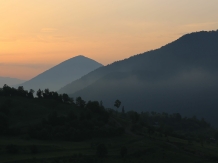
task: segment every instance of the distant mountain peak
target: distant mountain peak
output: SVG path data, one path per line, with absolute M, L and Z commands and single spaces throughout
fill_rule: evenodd
M 62 62 L 49 69 L 45 71 L 28 81 L 20 85 L 24 86 L 25 89 L 34 89 L 35 91 L 39 89 L 44 89 L 48 88 L 52 91 L 56 91 L 60 89 L 62 87 L 90 72 L 102 66 L 104 66 L 92 59 L 86 57 L 82 55 L 78 55 Z
M 76 55 L 78 56 L 74 56 L 62 62 L 62 63 L 66 61 L 78 59 L 91 59 L 83 55 Z
M 82 55 L 78 55 L 74 57 L 79 57 L 88 58 L 86 56 Z
M 76 55 L 78 56 L 74 56 L 68 59 L 69 60 L 79 58 L 87 58 L 87 59 L 89 58 L 83 55 Z
M 64 61 L 64 62 L 67 61 L 71 60 L 75 60 L 75 61 L 79 59 L 82 60 L 88 60 L 86 61 L 90 60 L 88 61 L 93 61 L 98 63 L 98 62 L 93 59 L 90 58 L 83 55 L 78 55 L 76 56 L 75 56 L 71 58 L 69 58 L 69 59 Z M 99 63 L 99 64 L 100 64 L 101 63 Z

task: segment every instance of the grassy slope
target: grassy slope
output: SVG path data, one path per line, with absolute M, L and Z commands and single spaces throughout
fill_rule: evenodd
M 214 162 L 208 159 L 208 157 L 214 156 L 218 157 L 218 147 L 213 144 L 206 144 L 202 148 L 199 143 L 193 143 L 192 145 L 188 145 L 188 142 L 181 139 L 177 139 L 172 137 L 168 137 L 168 142 L 165 137 L 161 137 L 155 136 L 151 138 L 147 137 L 138 138 L 128 135 L 124 135 L 126 136 L 111 139 L 91 140 L 77 143 L 75 142 L 50 141 L 27 140 L 16 138 L 8 138 L 2 137 L 0 140 L 1 162 L 8 162 L 12 163 L 19 162 L 31 162 L 35 159 L 35 162 L 42 162 L 46 160 L 47 162 L 51 162 L 52 159 L 61 160 L 65 162 L 69 162 L 70 158 L 79 154 L 91 156 L 95 156 L 96 151 L 96 147 L 90 144 L 96 144 L 104 142 L 108 148 L 108 154 L 107 158 L 103 158 L 105 162 L 121 162 L 122 160 L 119 153 L 120 149 L 123 145 L 127 146 L 128 150 L 128 154 L 125 158 L 127 162 L 148 162 L 209 162 Z M 12 155 L 5 152 L 5 146 L 9 144 L 14 144 L 19 146 L 19 154 Z M 36 145 L 39 150 L 38 154 L 31 154 L 29 147 L 31 145 Z

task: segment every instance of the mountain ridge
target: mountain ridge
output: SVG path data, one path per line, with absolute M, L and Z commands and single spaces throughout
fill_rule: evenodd
M 73 82 L 71 82 L 78 85 L 74 88 L 76 90 L 71 92 L 72 95 L 72 92 L 75 92 L 83 88 L 84 87 L 80 88 L 78 81 L 80 82 L 84 82 L 86 79 L 87 85 L 87 86 L 93 82 L 93 80 L 95 81 L 100 78 L 101 77 L 96 77 L 100 70 L 100 74 L 102 76 L 106 73 L 108 73 L 114 71 L 119 68 L 120 68 L 119 64 L 124 61 L 127 62 L 129 62 L 130 66 L 128 67 L 134 67 L 134 69 L 137 69 L 137 64 L 135 64 L 132 62 L 134 61 L 130 62 L 131 60 L 135 60 L 138 62 L 145 62 L 145 60 L 140 58 L 145 56 L 143 55 L 146 54 L 146 53 L 151 56 L 147 56 L 149 60 L 150 58 L 155 60 L 155 54 L 156 52 L 163 49 L 166 51 L 169 45 L 177 44 L 178 43 L 177 41 L 185 40 L 190 37 L 192 37 L 192 34 L 196 34 L 203 33 L 201 32 L 196 32 L 188 34 L 187 34 L 174 41 L 163 46 L 157 49 L 148 51 L 146 52 L 135 55 L 120 61 L 116 61 L 102 68 L 98 69 L 95 70 L 95 71 L 88 74 L 84 76 L 80 79 Z M 70 93 L 69 90 L 71 90 L 73 89 L 68 86 L 67 88 L 68 92 L 64 92 L 64 89 L 59 90 L 59 92 Z M 92 80 L 87 81 L 87 78 L 92 75 L 92 76 L 98 78 L 94 80 L 92 77 Z M 118 70 L 121 71 L 128 71 L 126 68 L 126 67 L 123 68 Z M 151 64 L 148 62 L 144 63 L 143 64 L 148 67 Z M 110 66 L 114 66 L 112 70 L 108 67 L 112 67 Z M 205 34 L 208 32 L 204 31 L 203 32 Z M 171 57 L 173 56 L 168 56 L 168 58 Z M 154 56 L 152 56 L 153 54 L 154 54 Z M 165 59 L 163 58 L 162 58 L 160 59 Z M 216 32 L 218 33 L 217 30 Z M 152 54 L 150 53 L 154 53 Z M 179 59 L 181 59 L 180 57 Z M 177 62 L 176 64 L 178 64 Z M 103 71 L 104 68 L 104 71 L 104 72 Z M 177 60 L 178 62 L 178 59 Z M 131 69 L 132 71 L 132 68 Z
M 63 92 L 71 95 L 71 97 L 76 97 L 80 96 L 87 100 L 101 100 L 104 102 L 105 106 L 112 107 L 115 100 L 114 98 L 120 99 L 126 110 L 145 111 L 171 112 L 169 113 L 179 112 L 183 115 L 187 116 L 191 116 L 195 115 L 199 117 L 203 117 L 208 120 L 213 124 L 217 123 L 216 117 L 212 113 L 218 113 L 216 107 L 218 104 L 215 99 L 217 98 L 218 87 L 216 83 L 218 82 L 218 68 L 217 64 L 218 56 L 218 48 L 217 44 L 218 40 L 218 31 L 212 31 L 210 32 L 202 31 L 185 35 L 174 41 L 158 49 L 139 54 L 123 60 L 111 64 L 102 68 L 99 68 L 92 72 L 73 82 Z

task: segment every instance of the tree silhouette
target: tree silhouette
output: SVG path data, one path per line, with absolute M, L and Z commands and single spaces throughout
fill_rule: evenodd
M 24 91 L 24 87 L 23 86 L 19 86 L 18 89 L 19 92 L 23 92 Z
M 59 98 L 59 96 L 57 92 L 53 92 L 53 99 L 58 100 Z
M 63 94 L 63 98 L 64 102 L 66 102 L 70 101 L 70 99 L 68 95 L 69 94 Z
M 118 109 L 120 107 L 121 103 L 121 101 L 117 99 L 114 104 L 114 106 Z
M 40 90 L 42 89 L 39 89 L 36 94 L 37 94 L 38 98 L 42 98 L 42 93 L 44 93 Z
M 10 96 L 10 94 L 11 88 L 6 84 L 4 84 L 3 89 L 3 94 L 6 96 Z
M 28 94 L 29 99 L 30 98 L 34 98 L 33 94 L 34 94 L 35 91 L 32 89 L 31 88 Z
M 45 98 L 49 98 L 50 92 L 48 88 L 44 90 L 43 97 Z
M 84 108 L 86 103 L 81 97 L 77 97 L 76 100 L 76 105 L 79 107 Z

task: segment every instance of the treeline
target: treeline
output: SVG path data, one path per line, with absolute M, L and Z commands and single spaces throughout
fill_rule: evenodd
M 31 88 L 29 92 L 21 86 L 16 89 L 5 85 L 0 91 L 0 96 L 4 96 L 3 100 L 0 101 L 0 128 L 1 132 L 0 135 L 15 136 L 25 135 L 31 138 L 43 140 L 55 140 L 78 141 L 82 141 L 87 139 L 119 136 L 125 133 L 123 128 L 109 123 L 110 117 L 110 113 L 103 106 L 102 102 L 94 101 L 89 101 L 87 102 L 80 97 L 77 97 L 74 102 L 73 98 L 69 98 L 67 94 L 59 94 L 56 92 L 51 92 L 46 88 L 43 92 L 39 89 L 36 93 L 37 97 L 34 98 L 33 94 L 34 92 Z M 37 107 L 44 107 L 45 107 L 45 110 L 38 110 L 43 113 L 36 118 L 42 120 L 35 123 L 33 118 L 29 124 L 25 124 L 22 126 L 13 127 L 15 122 L 22 123 L 23 114 L 25 114 L 25 109 L 31 110 L 37 103 Z M 27 117 L 33 117 L 34 112 L 29 112 Z M 30 103 L 27 108 L 26 108 L 25 103 Z M 45 113 L 49 115 L 46 118 L 43 114 Z M 20 114 L 21 116 L 16 113 L 18 109 Z M 19 103 L 16 107 L 15 101 Z M 37 112 L 37 108 L 36 109 L 35 112 Z M 47 113 L 49 110 L 49 114 Z
M 89 101 L 87 102 L 80 97 L 76 97 L 75 101 L 66 94 L 59 94 L 48 89 L 42 90 L 40 89 L 36 92 L 37 98 L 33 96 L 34 91 L 31 88 L 28 92 L 21 86 L 17 89 L 9 87 L 5 84 L 0 90 L 0 96 L 4 96 L 6 100 L 0 103 L 0 126 L 1 134 L 18 136 L 17 135 L 25 134 L 32 138 L 47 140 L 52 140 L 56 139 L 63 140 L 80 141 L 92 138 L 119 136 L 123 134 L 125 130 L 123 126 L 120 122 L 128 122 L 128 125 L 135 134 L 146 135 L 158 134 L 168 136 L 168 135 L 187 139 L 196 139 L 196 137 L 203 137 L 204 139 L 212 137 L 218 139 L 218 132 L 211 127 L 210 124 L 203 119 L 199 119 L 194 116 L 190 118 L 183 117 L 178 113 L 173 114 L 152 112 L 142 112 L 140 113 L 133 111 L 126 112 L 123 106 L 122 111 L 118 112 L 112 109 L 105 109 L 102 102 L 94 101 Z M 36 124 L 27 126 L 25 130 L 18 128 L 10 128 L 11 115 L 11 111 L 14 106 L 12 104 L 12 100 L 18 97 L 21 97 L 28 100 L 32 99 L 34 100 L 30 102 L 34 102 L 43 106 L 50 110 L 50 113 L 47 117 L 41 118 L 42 120 Z M 121 101 L 116 100 L 114 104 L 118 111 L 121 105 Z M 71 109 L 67 112 L 59 114 L 62 111 L 69 105 Z M 44 106 L 43 100 L 52 105 Z M 120 121 L 110 121 L 120 117 Z M 55 109 L 57 103 L 59 110 Z M 24 102 L 21 98 L 21 103 Z
M 43 119 L 41 123 L 30 127 L 28 131 L 29 136 L 32 138 L 47 140 L 51 140 L 56 139 L 70 141 L 82 141 L 88 139 L 97 138 L 110 137 L 119 136 L 125 133 L 123 127 L 119 127 L 108 125 L 110 115 L 98 101 L 89 101 L 81 111 L 79 115 L 75 114 L 74 111 L 70 111 L 66 116 L 57 116 L 57 112 L 53 112 L 49 115 L 47 119 Z
M 122 112 L 119 116 L 121 119 L 125 119 L 131 122 L 131 131 L 136 133 L 137 134 L 145 135 L 146 134 L 151 135 L 158 134 L 161 136 L 172 136 L 184 139 L 192 140 L 201 139 L 208 140 L 206 139 L 214 138 L 218 140 L 218 132 L 216 129 L 212 128 L 210 124 L 203 119 L 204 118 L 199 119 L 195 116 L 191 117 L 183 117 L 178 113 L 169 114 L 164 112 L 163 113 L 151 112 L 144 112 L 138 113 L 134 111 L 130 111 L 126 113 Z
M 36 92 L 32 89 L 28 90 L 25 90 L 23 86 L 19 86 L 17 89 L 13 87 L 11 87 L 6 84 L 4 84 L 3 88 L 0 88 L 0 96 L 17 96 L 29 98 L 34 98 L 34 94 Z M 72 97 L 71 99 L 67 94 L 58 94 L 57 92 L 51 91 L 48 89 L 43 90 L 39 89 L 36 93 L 36 95 L 38 98 L 53 99 L 57 101 L 68 103 L 74 102 L 73 101 Z

